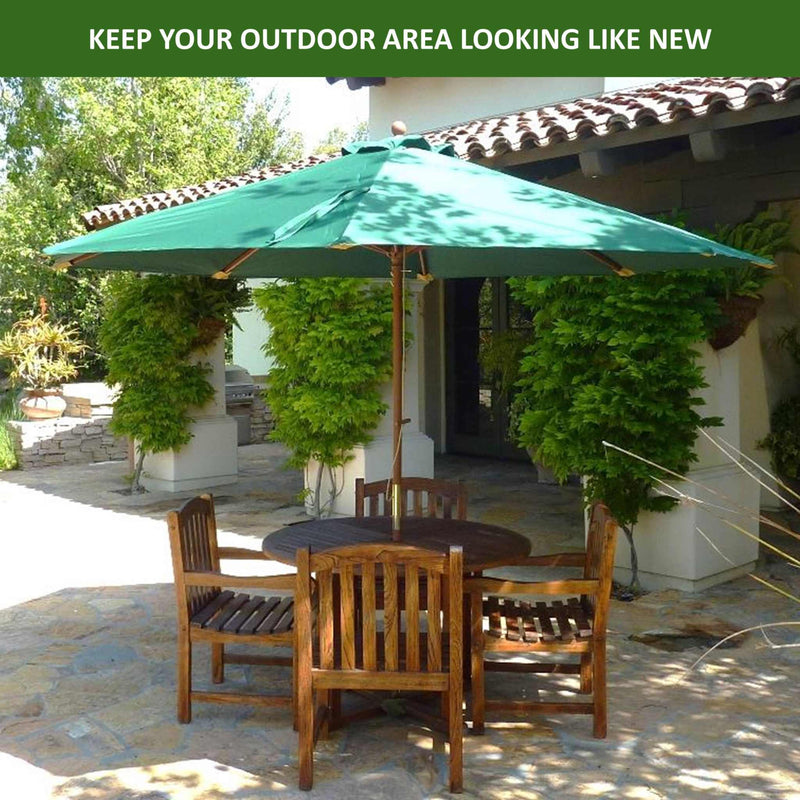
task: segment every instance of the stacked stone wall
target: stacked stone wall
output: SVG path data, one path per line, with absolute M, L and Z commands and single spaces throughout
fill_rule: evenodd
M 128 455 L 127 439 L 114 436 L 109 429 L 110 417 L 85 418 L 64 416 L 59 419 L 35 421 L 9 421 L 5 424 L 10 432 L 20 469 L 32 469 L 61 464 L 81 464 L 108 461 L 124 460 Z

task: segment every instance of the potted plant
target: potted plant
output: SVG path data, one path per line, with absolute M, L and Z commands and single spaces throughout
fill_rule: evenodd
M 86 347 L 76 339 L 75 330 L 49 320 L 45 310 L 40 315 L 18 321 L 0 340 L 0 358 L 8 359 L 11 364 L 9 378 L 12 384 L 25 390 L 19 406 L 28 419 L 47 419 L 61 417 L 67 404 L 61 396 L 61 383 L 77 375 L 77 369 L 70 359 L 83 351 Z

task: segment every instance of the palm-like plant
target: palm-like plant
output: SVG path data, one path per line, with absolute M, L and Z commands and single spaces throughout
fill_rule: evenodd
M 71 359 L 84 351 L 85 347 L 76 337 L 76 330 L 49 320 L 45 312 L 34 317 L 20 320 L 0 339 L 0 357 L 8 360 L 11 365 L 9 379 L 13 385 L 22 387 L 32 394 L 43 393 L 56 387 L 65 381 L 77 375 L 77 369 Z

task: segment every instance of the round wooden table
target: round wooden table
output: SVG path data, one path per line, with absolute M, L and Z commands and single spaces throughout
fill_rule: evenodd
M 465 572 L 476 572 L 502 565 L 515 558 L 529 555 L 531 543 L 527 537 L 504 528 L 479 522 L 449 519 L 404 517 L 401 531 L 402 543 L 446 553 L 450 545 L 462 546 Z M 264 553 L 274 560 L 293 565 L 297 549 L 308 547 L 314 552 L 356 544 L 391 542 L 391 519 L 387 517 L 352 517 L 323 519 L 287 526 L 265 537 L 262 546 Z

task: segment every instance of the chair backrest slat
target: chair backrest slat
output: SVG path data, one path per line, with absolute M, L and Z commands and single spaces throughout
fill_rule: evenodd
M 405 515 L 451 518 L 466 519 L 467 507 L 467 497 L 465 488 L 462 482 L 450 482 L 426 478 L 407 477 L 401 480 L 402 509 Z M 394 483 L 390 480 L 380 480 L 367 483 L 359 477 L 356 481 L 355 516 L 362 517 L 366 512 L 368 516 L 391 515 L 391 496 Z
M 369 497 L 369 516 L 374 517 L 379 515 L 379 507 L 380 495 L 375 494 Z M 361 507 L 363 512 L 363 501 Z
M 330 669 L 334 668 L 334 601 L 332 573 L 328 571 L 317 576 L 318 604 L 319 657 L 321 668 Z
M 384 620 L 384 654 L 386 669 L 390 671 L 397 671 L 399 666 L 399 610 L 397 576 L 397 566 L 393 563 L 383 563 Z
M 362 567 L 362 585 L 361 598 L 363 657 L 363 669 L 374 671 L 377 669 L 376 626 L 376 614 L 377 604 L 375 574 L 375 564 L 371 562 L 365 562 Z
M 419 570 L 416 564 L 410 564 L 405 567 L 405 608 L 406 630 L 406 670 L 415 672 L 420 670 L 420 613 Z
M 428 628 L 427 645 L 427 665 L 428 671 L 441 671 L 442 666 L 441 633 L 441 582 L 432 571 L 427 570 L 427 624 Z
M 355 599 L 353 575 L 353 566 L 349 564 L 344 564 L 339 575 L 340 583 L 340 620 L 341 664 L 343 669 L 355 669 L 356 665 L 355 648 L 355 620 L 357 611 Z

